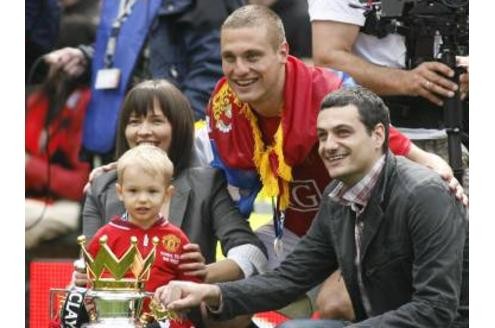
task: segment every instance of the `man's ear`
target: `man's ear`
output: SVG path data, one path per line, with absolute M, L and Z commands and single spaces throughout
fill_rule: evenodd
M 372 137 L 374 141 L 376 149 L 381 149 L 385 140 L 385 128 L 383 124 L 382 123 L 378 123 L 375 127 L 372 134 Z
M 287 61 L 289 54 L 289 46 L 287 42 L 285 40 L 280 46 L 278 50 L 278 53 L 280 57 L 282 63 L 285 64 Z
M 117 195 L 120 201 L 123 201 L 123 197 L 122 195 L 123 193 L 121 185 L 118 183 L 115 184 L 116 188 Z

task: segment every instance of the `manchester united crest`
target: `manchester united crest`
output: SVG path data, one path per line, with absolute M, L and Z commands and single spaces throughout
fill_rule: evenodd
M 162 244 L 164 248 L 167 252 L 174 253 L 176 253 L 181 245 L 181 241 L 180 238 L 172 234 L 169 234 L 162 237 Z

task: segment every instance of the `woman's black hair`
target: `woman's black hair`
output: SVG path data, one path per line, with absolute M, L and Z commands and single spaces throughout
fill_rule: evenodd
M 139 116 L 146 116 L 153 108 L 156 100 L 163 114 L 168 120 L 172 127 L 172 140 L 168 151 L 168 155 L 174 165 L 174 176 L 178 175 L 186 168 L 190 165 L 193 150 L 194 124 L 193 112 L 187 99 L 174 85 L 165 80 L 148 80 L 138 84 L 129 91 L 124 100 L 119 119 L 116 146 L 116 158 L 118 158 L 126 151 L 130 148 L 125 135 L 126 127 L 132 114 Z

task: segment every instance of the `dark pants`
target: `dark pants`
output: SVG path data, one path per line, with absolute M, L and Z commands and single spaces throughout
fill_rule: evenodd
M 276 327 L 279 328 L 341 328 L 347 326 L 347 322 L 336 320 L 319 320 L 301 319 L 296 320 L 290 320 Z

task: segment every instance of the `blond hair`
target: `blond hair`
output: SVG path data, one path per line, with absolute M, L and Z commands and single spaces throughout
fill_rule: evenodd
M 227 29 L 236 29 L 240 28 L 264 26 L 274 50 L 278 49 L 282 43 L 286 41 L 284 26 L 280 18 L 277 14 L 267 7 L 262 5 L 245 5 L 232 12 L 226 19 L 222 25 L 222 30 Z
M 119 159 L 117 163 L 117 169 L 118 183 L 122 183 L 123 176 L 125 169 L 132 165 L 137 166 L 145 172 L 151 175 L 161 175 L 164 179 L 166 185 L 170 184 L 173 175 L 174 167 L 166 152 L 156 146 L 147 144 L 143 144 L 132 148 L 125 152 Z

